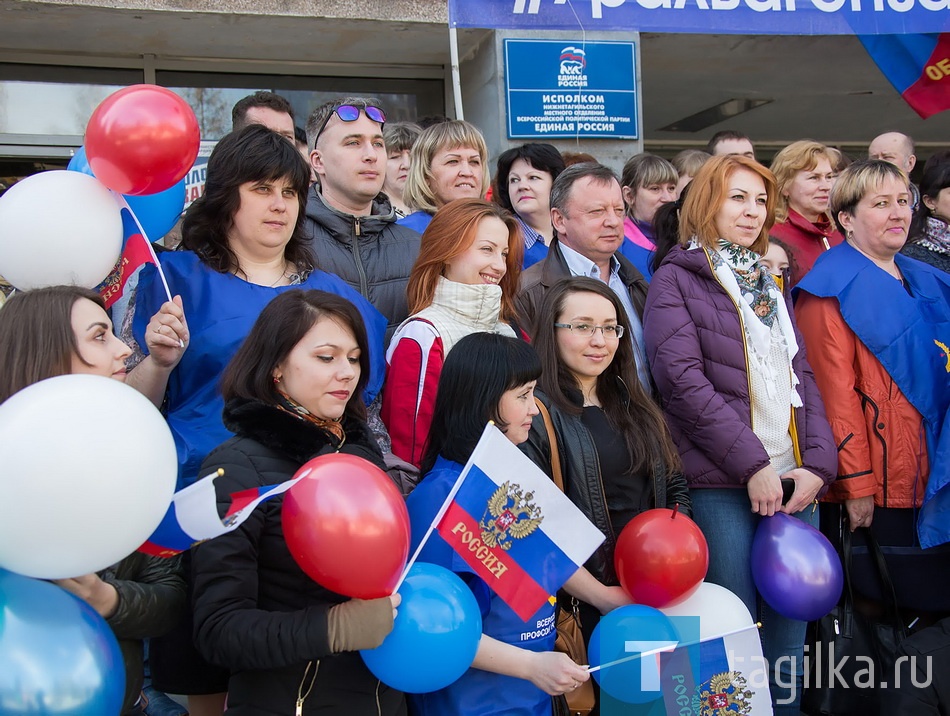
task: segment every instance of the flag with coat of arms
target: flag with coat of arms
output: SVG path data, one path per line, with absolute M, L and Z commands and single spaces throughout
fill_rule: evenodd
M 604 536 L 543 472 L 493 425 L 489 424 L 429 529 L 437 529 L 440 535 L 519 617 L 528 620 L 575 572 L 604 540 Z

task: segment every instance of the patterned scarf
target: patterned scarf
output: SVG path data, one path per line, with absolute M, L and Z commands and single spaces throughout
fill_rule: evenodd
M 342 447 L 345 441 L 345 433 L 340 419 L 332 420 L 323 419 L 314 415 L 307 409 L 292 399 L 289 395 L 278 389 L 278 402 L 277 407 L 281 410 L 298 418 L 314 425 L 333 436 L 339 441 L 336 447 L 337 451 Z
M 944 255 L 950 255 L 950 225 L 944 221 L 931 216 L 927 218 L 923 235 L 916 240 L 915 243 L 936 253 Z
M 774 278 L 767 269 L 759 264 L 760 256 L 749 249 L 720 239 L 718 250 L 710 253 L 715 268 L 724 263 L 732 270 L 740 289 L 741 296 L 749 305 L 756 316 L 768 327 L 772 328 L 778 309 L 778 304 L 776 295 L 780 293 Z

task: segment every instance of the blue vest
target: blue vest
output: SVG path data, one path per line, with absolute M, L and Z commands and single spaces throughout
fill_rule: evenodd
M 931 471 L 918 525 L 921 546 L 928 547 L 950 541 L 950 489 L 944 489 L 950 482 L 950 430 L 947 425 L 950 403 L 950 275 L 899 253 L 894 257 L 910 292 L 848 243 L 843 243 L 824 253 L 794 290 L 837 299 L 843 319 L 859 339 L 881 363 L 903 393 L 924 418 Z
M 417 716 L 492 716 L 496 714 L 517 714 L 521 716 L 552 716 L 552 698 L 528 681 L 472 668 L 452 684 L 439 691 L 426 694 L 407 695 L 412 706 L 411 712 Z M 434 530 L 419 557 L 419 561 L 443 566 L 458 574 L 471 588 L 481 608 L 484 634 L 503 642 L 536 652 L 553 651 L 556 634 L 555 606 L 549 601 L 527 623 L 518 617 Z M 414 552 L 462 470 L 463 465 L 439 457 L 433 468 L 407 499 L 412 535 L 410 554 Z
M 358 307 L 366 325 L 370 349 L 371 375 L 363 398 L 369 403 L 381 389 L 385 368 L 384 339 L 387 321 L 365 298 L 334 275 L 315 269 L 304 283 L 296 286 L 265 287 L 247 282 L 231 274 L 214 271 L 201 262 L 192 251 L 162 253 L 160 260 L 172 294 L 181 295 L 191 341 L 180 362 L 168 379 L 166 417 L 177 447 L 179 462 L 178 490 L 196 481 L 201 463 L 212 450 L 232 436 L 222 423 L 224 403 L 218 385 L 222 372 L 248 334 L 263 308 L 279 294 L 292 289 L 316 289 L 334 293 L 350 300 Z M 136 293 L 132 328 L 135 339 L 143 351 L 147 351 L 144 336 L 149 321 L 167 299 L 155 265 L 149 264 L 143 268 Z

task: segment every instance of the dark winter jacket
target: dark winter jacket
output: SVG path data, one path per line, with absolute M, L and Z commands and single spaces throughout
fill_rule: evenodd
M 608 511 L 604 486 L 597 450 L 592 436 L 579 415 L 572 415 L 561 410 L 541 390 L 535 390 L 535 396 L 548 408 L 557 440 L 565 491 L 569 498 L 605 536 L 606 540 L 594 553 L 585 565 L 592 574 L 607 585 L 618 585 L 613 560 L 616 539 Z M 652 486 L 647 493 L 652 501 L 642 506 L 644 510 L 656 507 L 673 507 L 676 503 L 685 514 L 691 515 L 691 505 L 685 481 L 680 475 L 670 480 L 658 469 L 651 477 Z M 533 420 L 528 440 L 518 447 L 551 477 L 551 448 L 543 417 L 537 414 Z M 582 406 L 582 396 L 578 391 L 576 396 L 578 408 Z
M 186 605 L 186 592 L 180 557 L 162 558 L 135 552 L 108 569 L 98 572 L 98 576 L 116 589 L 118 596 L 117 610 L 106 620 L 117 639 L 123 655 L 126 675 L 126 688 L 123 712 L 131 708 L 139 698 L 143 684 L 143 639 L 163 636 L 176 625 Z
M 193 564 L 195 641 L 200 652 L 211 662 L 232 670 L 228 693 L 229 716 L 292 716 L 301 684 L 305 693 L 316 668 L 316 679 L 303 707 L 303 715 L 323 713 L 377 714 L 377 696 L 384 716 L 405 713 L 404 695 L 378 683 L 356 652 L 330 654 L 326 612 L 333 606 L 348 599 L 315 583 L 297 566 L 284 540 L 281 519 L 281 495 L 261 504 L 237 530 L 195 547 Z M 226 427 L 237 435 L 210 454 L 202 465 L 203 475 L 222 467 L 225 473 L 215 481 L 219 512 L 224 515 L 231 503 L 231 493 L 290 480 L 299 467 L 314 456 L 335 451 L 326 432 L 270 405 L 238 399 L 227 402 L 223 416 Z M 364 422 L 344 420 L 346 440 L 340 452 L 361 456 L 382 467 L 382 458 Z
M 522 273 L 516 302 L 522 326 L 533 336 L 535 332 L 535 321 L 545 294 L 557 281 L 572 275 L 556 239 L 552 243 L 545 259 L 533 265 Z M 632 304 L 638 315 L 642 320 L 647 293 L 648 284 L 642 275 L 627 258 L 618 252 L 614 255 L 620 263 L 619 274 L 620 278 L 626 286 Z
M 327 205 L 318 190 L 314 186 L 310 191 L 306 210 L 305 231 L 311 239 L 319 268 L 337 275 L 363 295 L 378 310 L 386 317 L 388 324 L 386 339 L 387 344 L 394 331 L 409 315 L 406 293 L 409 274 L 419 252 L 421 235 L 414 230 L 396 224 L 396 215 L 387 197 L 382 193 L 374 200 L 371 216 L 357 217 L 344 213 Z
M 706 250 L 673 247 L 651 281 L 643 323 L 648 358 L 667 421 L 682 460 L 689 488 L 716 487 L 741 487 L 758 471 L 770 463 L 769 456 L 752 428 L 751 391 L 744 331 L 738 307 L 715 276 Z M 799 348 L 792 365 L 801 382 L 797 387 L 805 407 L 793 410 L 792 437 L 802 466 L 821 478 L 827 486 L 835 477 L 838 468 L 835 445 L 811 368 L 806 361 L 804 342 L 795 328 Z M 787 295 L 786 301 L 794 323 L 794 314 Z
M 932 250 L 912 241 L 908 241 L 901 250 L 901 253 L 912 258 L 919 260 L 945 272 L 950 273 L 950 255 L 937 252 Z

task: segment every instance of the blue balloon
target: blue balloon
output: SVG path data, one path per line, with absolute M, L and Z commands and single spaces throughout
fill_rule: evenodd
M 81 146 L 75 153 L 68 164 L 67 170 L 82 173 L 93 177 L 94 175 L 86 157 L 85 148 Z
M 630 660 L 595 671 L 592 675 L 602 689 L 616 699 L 629 704 L 645 704 L 661 698 L 658 652 L 638 658 L 632 658 L 643 652 L 658 650 L 672 651 L 682 638 L 671 620 L 659 610 L 643 605 L 634 605 L 621 606 L 602 617 L 592 633 L 588 649 L 588 656 L 591 666 L 607 665 L 625 658 Z
M 89 605 L 53 584 L 0 570 L 0 664 L 0 712 L 5 716 L 81 716 L 117 714 L 122 710 L 125 688 L 125 668 L 119 646 L 109 626 Z
M 415 562 L 399 591 L 402 598 L 393 629 L 378 649 L 360 651 L 365 663 L 375 676 L 391 687 L 409 693 L 426 693 L 442 689 L 457 680 L 472 665 L 482 633 L 482 622 L 479 607 L 471 591 L 457 575 L 441 566 Z
M 836 550 L 822 533 L 803 521 L 784 513 L 761 519 L 754 536 L 751 552 L 751 569 L 754 582 L 763 599 L 777 612 L 788 618 L 803 621 L 816 620 L 828 613 L 839 601 L 843 586 L 843 569 Z
M 156 241 L 164 236 L 175 226 L 183 211 L 186 193 L 186 178 L 182 178 L 178 183 L 166 190 L 155 194 L 145 195 L 123 195 L 126 201 L 145 231 L 150 241 Z M 94 176 L 86 157 L 85 148 L 81 146 L 68 163 L 67 170 Z
M 150 241 L 157 241 L 172 229 L 180 217 L 184 207 L 186 191 L 186 182 L 184 178 L 170 188 L 156 194 L 135 196 L 126 194 L 125 198 L 134 214 L 141 224 Z

